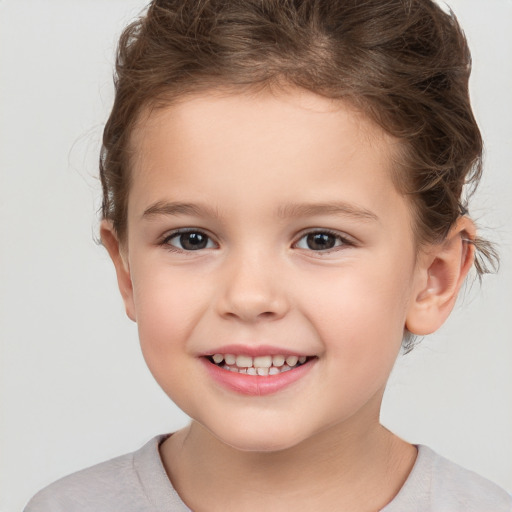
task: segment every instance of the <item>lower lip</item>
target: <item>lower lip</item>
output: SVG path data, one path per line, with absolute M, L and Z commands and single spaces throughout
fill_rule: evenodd
M 242 374 L 223 369 L 212 363 L 206 357 L 201 357 L 201 360 L 209 374 L 213 379 L 224 387 L 241 394 L 252 396 L 260 396 L 272 394 L 278 392 L 305 376 L 316 362 L 316 357 L 299 366 L 290 370 L 274 375 L 263 376 Z

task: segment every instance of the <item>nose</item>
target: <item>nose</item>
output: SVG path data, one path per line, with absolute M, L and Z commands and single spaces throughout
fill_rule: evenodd
M 280 278 L 275 259 L 256 254 L 246 255 L 229 258 L 224 262 L 226 270 L 222 275 L 222 282 L 220 286 L 220 293 L 217 304 L 218 314 L 225 318 L 237 319 L 246 322 L 258 322 L 264 320 L 270 321 L 279 319 L 285 316 L 289 309 L 289 302 L 286 291 L 286 287 L 281 276 Z

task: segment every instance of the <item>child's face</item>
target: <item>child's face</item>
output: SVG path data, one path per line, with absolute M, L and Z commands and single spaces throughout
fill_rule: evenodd
M 143 355 L 158 383 L 181 408 L 221 440 L 240 449 L 275 450 L 293 446 L 331 427 L 353 433 L 377 423 L 383 390 L 399 350 L 410 305 L 418 291 L 418 270 L 408 202 L 394 188 L 391 178 L 393 140 L 355 111 L 310 93 L 293 90 L 287 95 L 237 95 L 196 97 L 152 114 L 134 133 L 133 179 L 129 198 L 127 242 L 124 253 L 126 268 L 124 297 L 129 314 L 138 324 Z M 242 356 L 308 356 L 304 365 L 276 375 L 252 376 L 221 369 L 207 358 L 215 354 Z

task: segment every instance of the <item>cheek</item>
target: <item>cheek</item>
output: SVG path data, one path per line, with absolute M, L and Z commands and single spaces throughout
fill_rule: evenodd
M 392 366 L 401 345 L 408 303 L 410 281 L 409 277 L 410 271 L 406 266 L 390 265 L 372 265 L 359 261 L 350 268 L 346 268 L 331 275 L 325 275 L 320 281 L 317 277 L 311 280 L 311 285 L 315 291 L 309 295 L 308 303 L 305 307 L 309 312 L 318 332 L 326 345 L 326 349 L 337 356 L 336 360 L 353 372 L 355 367 L 363 370 L 369 366 Z
M 369 279 L 346 278 L 340 281 L 340 285 L 337 289 L 337 296 L 343 299 L 322 304 L 323 314 L 317 325 L 317 329 L 324 342 L 325 351 L 330 356 L 325 358 L 326 374 L 337 375 L 336 392 L 337 400 L 342 400 L 345 405 L 346 411 L 353 412 L 364 403 L 385 387 L 400 350 L 405 322 L 405 301 L 398 298 L 393 292 L 399 292 L 395 287 L 382 284 L 378 287 Z M 333 391 L 326 388 L 325 393 Z
M 145 357 L 162 361 L 175 353 L 183 352 L 184 342 L 190 335 L 202 313 L 208 306 L 208 298 L 207 284 L 204 279 L 189 273 L 163 266 L 150 266 L 145 268 L 140 272 L 134 272 L 134 297 L 140 341 Z
M 148 267 L 141 273 L 134 272 L 134 299 L 137 315 L 137 323 L 142 354 L 149 369 L 156 381 L 167 395 L 180 407 L 190 414 L 187 404 L 193 403 L 194 388 L 190 386 L 191 360 L 187 342 L 202 313 L 207 306 L 207 293 L 199 280 L 186 277 L 183 272 L 172 271 L 168 268 Z

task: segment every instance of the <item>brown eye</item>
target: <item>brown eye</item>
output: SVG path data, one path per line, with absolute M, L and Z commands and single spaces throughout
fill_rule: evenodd
M 307 235 L 306 242 L 309 249 L 314 250 L 323 250 L 332 248 L 335 246 L 336 240 L 334 236 L 330 234 L 317 233 Z
M 192 231 L 188 232 L 176 233 L 166 239 L 166 243 L 171 246 L 184 251 L 195 251 L 207 248 L 215 247 L 215 245 L 207 235 L 198 231 Z
M 295 247 L 302 249 L 306 249 L 314 251 L 325 251 L 348 244 L 340 235 L 323 231 L 318 231 L 305 234 L 297 243 Z

